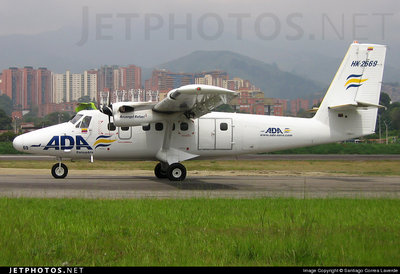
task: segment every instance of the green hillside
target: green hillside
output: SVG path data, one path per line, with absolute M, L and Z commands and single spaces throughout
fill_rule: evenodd
M 303 98 L 311 94 L 319 92 L 325 88 L 320 84 L 313 81 L 291 73 L 280 70 L 277 65 L 272 65 L 235 53 L 228 51 L 197 51 L 188 55 L 161 65 L 159 67 L 175 72 L 191 72 L 191 73 L 218 69 L 228 72 L 230 78 L 237 77 L 249 80 L 263 91 L 267 97 L 275 97 L 287 99 Z

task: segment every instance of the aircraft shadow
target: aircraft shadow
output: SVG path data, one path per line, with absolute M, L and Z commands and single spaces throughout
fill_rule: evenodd
M 186 178 L 183 182 L 177 181 L 171 181 L 167 179 L 160 179 L 155 177 L 143 176 L 121 176 L 111 177 L 107 178 L 106 182 L 97 182 L 94 184 L 87 182 L 87 178 L 78 176 L 71 180 L 86 180 L 84 186 L 71 185 L 65 184 L 61 184 L 62 187 L 69 188 L 77 188 L 75 187 L 102 189 L 119 189 L 132 190 L 137 189 L 137 181 L 139 180 L 141 185 L 147 189 L 152 189 L 154 188 L 146 185 L 146 181 L 161 184 L 167 185 L 174 188 L 181 190 L 237 190 L 239 189 L 231 185 L 223 178 L 217 178 L 213 177 L 212 182 L 208 181 L 212 178 Z M 103 180 L 107 177 L 92 177 L 89 179 L 95 179 Z M 220 180 L 224 182 L 218 183 L 214 183 Z M 132 182 L 133 184 L 129 183 Z
M 237 188 L 236 188 L 231 185 L 224 183 L 213 183 L 205 181 L 200 178 L 187 178 L 183 181 L 178 181 L 178 182 L 167 180 L 169 179 L 161 179 L 153 178 L 149 180 L 151 180 L 155 182 L 164 184 L 181 190 L 237 190 Z M 147 179 L 149 179 L 148 176 Z

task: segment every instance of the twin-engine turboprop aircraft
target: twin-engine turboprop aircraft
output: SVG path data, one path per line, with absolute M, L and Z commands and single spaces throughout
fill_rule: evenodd
M 237 94 L 233 91 L 218 87 L 203 85 L 188 85 L 170 91 L 164 99 L 157 103 L 122 102 L 103 107 L 99 110 L 82 110 L 69 122 L 41 129 L 17 136 L 12 143 L 17 150 L 30 153 L 56 156 L 58 161 L 52 168 L 52 175 L 56 178 L 65 178 L 68 172 L 66 165 L 62 163 L 62 159 L 137 160 L 159 160 L 153 171 L 158 178 L 168 178 L 173 181 L 183 181 L 186 176 L 186 169 L 180 162 L 190 159 L 267 152 L 291 148 L 321 144 L 345 140 L 374 133 L 377 115 L 385 58 L 386 46 L 380 45 L 352 43 L 318 110 L 313 118 L 302 118 L 211 112 L 217 106 L 226 103 Z

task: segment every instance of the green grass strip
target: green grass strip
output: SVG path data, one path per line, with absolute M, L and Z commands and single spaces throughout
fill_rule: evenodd
M 398 266 L 400 262 L 400 200 L 378 199 L 263 199 L 215 199 L 159 200 L 154 199 L 132 200 L 39 199 L 23 198 L 0 198 L 0 266 L 7 266 L 56 266 L 60 265 L 95 266 L 284 266 Z

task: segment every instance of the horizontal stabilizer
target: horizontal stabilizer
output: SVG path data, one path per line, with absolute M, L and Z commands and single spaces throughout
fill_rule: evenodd
M 369 103 L 358 102 L 354 102 L 354 103 L 339 105 L 333 106 L 329 106 L 328 109 L 331 110 L 337 110 L 341 111 L 346 110 L 353 110 L 357 108 L 386 108 L 385 106 Z
M 315 113 L 320 109 L 318 107 L 314 107 L 311 109 L 307 110 L 307 112 L 314 113 Z

